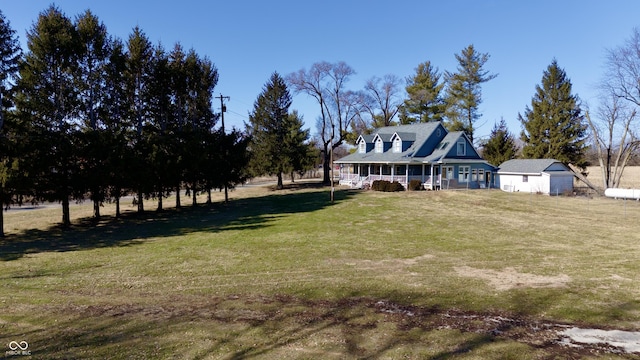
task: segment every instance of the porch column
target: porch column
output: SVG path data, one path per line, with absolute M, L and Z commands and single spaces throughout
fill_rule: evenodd
M 425 165 L 423 162 L 422 166 L 421 177 L 421 181 L 424 185 L 425 181 Z
M 409 165 L 408 163 L 405 167 L 405 183 L 408 187 L 409 181 Z
M 432 163 L 430 167 L 431 187 L 430 185 L 432 191 L 433 190 L 435 189 L 435 180 L 437 179 L 434 179 L 434 168 Z
M 391 165 L 391 179 L 392 183 L 394 181 L 395 171 L 395 165 Z

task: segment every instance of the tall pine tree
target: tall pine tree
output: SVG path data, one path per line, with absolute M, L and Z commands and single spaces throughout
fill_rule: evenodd
M 38 197 L 51 201 L 61 201 L 63 211 L 62 224 L 65 228 L 70 225 L 69 203 L 71 198 L 78 198 L 82 196 L 79 177 L 81 160 L 77 151 L 78 143 L 77 119 L 78 111 L 78 90 L 75 81 L 78 70 L 78 61 L 80 50 L 78 34 L 74 25 L 57 7 L 51 6 L 41 14 L 27 35 L 28 40 L 27 45 L 29 50 L 21 67 L 18 85 L 20 90 L 19 100 L 16 104 L 21 120 L 29 131 L 28 144 L 29 154 L 22 154 L 28 161 L 29 172 L 37 185 L 36 189 Z
M 106 197 L 108 185 L 108 174 L 110 170 L 106 167 L 110 144 L 108 140 L 111 135 L 107 133 L 104 124 L 99 121 L 105 118 L 101 115 L 106 97 L 106 84 L 105 80 L 110 48 L 109 39 L 105 25 L 100 20 L 88 10 L 77 18 L 75 25 L 78 31 L 80 52 L 76 76 L 76 85 L 79 90 L 79 116 L 82 123 L 82 132 L 81 137 L 83 160 L 83 182 L 89 190 L 93 206 L 95 218 L 100 218 L 100 208 Z
M 453 131 L 464 131 L 473 143 L 474 123 L 480 118 L 479 107 L 482 101 L 481 92 L 481 84 L 496 78 L 497 74 L 491 74 L 483 68 L 489 58 L 488 54 L 478 53 L 472 44 L 467 47 L 462 50 L 461 54 L 454 55 L 459 63 L 456 73 L 445 72 L 445 80 L 448 84 L 447 89 L 446 100 L 447 108 L 446 115 L 448 122 L 448 128 Z
M 519 119 L 524 128 L 521 134 L 521 139 L 524 143 L 522 151 L 523 157 L 536 159 L 547 158 L 553 158 L 564 163 L 570 163 L 582 168 L 587 164 L 585 156 L 587 135 L 587 129 L 579 102 L 579 98 L 571 93 L 572 85 L 564 70 L 559 67 L 555 58 L 544 72 L 541 85 L 536 85 L 536 92 L 531 102 L 531 108 L 527 106 L 524 116 L 519 114 Z
M 513 134 L 509 132 L 504 118 L 502 118 L 500 122 L 495 124 L 491 132 L 490 138 L 483 144 L 483 158 L 493 165 L 498 166 L 505 161 L 516 158 L 517 148 Z
M 138 212 L 144 212 L 144 197 L 151 192 L 151 174 L 148 165 L 148 158 L 150 152 L 146 129 L 150 121 L 150 83 L 152 74 L 153 54 L 153 48 L 147 36 L 139 27 L 135 27 L 129 37 L 127 45 L 128 50 L 125 74 L 125 87 L 127 91 L 127 102 L 128 108 L 126 112 L 128 121 L 130 138 L 129 143 L 133 150 L 133 154 L 128 171 L 132 180 L 132 186 L 137 194 L 137 199 Z
M 437 68 L 433 67 L 431 63 L 428 61 L 417 66 L 415 75 L 406 79 L 406 90 L 408 97 L 400 107 L 399 116 L 401 124 L 421 123 L 433 121 L 439 121 L 443 119 L 445 110 L 444 101 L 441 94 L 445 83 L 440 81 L 441 76 Z
M 289 116 L 288 110 L 292 101 L 291 96 L 283 79 L 278 73 L 274 72 L 255 102 L 253 111 L 249 117 L 250 124 L 246 126 L 252 138 L 250 147 L 251 151 L 251 157 L 250 166 L 254 175 L 277 175 L 277 189 L 283 189 L 283 173 L 289 169 L 291 162 L 290 149 L 285 145 L 289 130 L 288 124 Z
M 7 118 L 7 110 L 13 106 L 13 101 L 14 81 L 18 72 L 18 67 L 21 51 L 14 31 L 0 10 L 0 207 L 8 206 L 12 203 L 11 184 L 14 177 L 18 159 L 15 152 L 11 151 L 13 147 L 12 134 L 15 130 L 5 119 Z M 4 237 L 3 216 L 3 209 L 0 209 L 0 237 Z

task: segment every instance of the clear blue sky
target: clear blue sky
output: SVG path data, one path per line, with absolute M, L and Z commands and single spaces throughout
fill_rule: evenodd
M 344 61 L 358 72 L 347 85 L 351 90 L 360 90 L 368 77 L 394 74 L 403 79 L 412 75 L 419 63 L 429 61 L 441 70 L 455 71 L 457 64 L 454 56 L 471 43 L 477 51 L 491 55 L 485 69 L 500 75 L 482 86 L 483 102 L 475 138 L 488 135 L 494 123 L 504 117 L 512 133 L 518 135 L 522 129 L 516 117 L 528 106 L 544 71 L 555 57 L 573 83 L 573 92 L 592 107 L 597 105 L 595 86 L 602 76 L 606 49 L 620 45 L 630 37 L 633 28 L 640 26 L 640 0 L 553 0 L 519 1 L 512 0 L 382 1 L 377 0 L 273 1 L 248 0 L 216 1 L 115 0 L 103 1 L 58 0 L 54 3 L 71 19 L 88 8 L 105 23 L 110 34 L 126 40 L 134 26 L 139 25 L 154 44 L 161 42 L 168 50 L 177 42 L 210 58 L 219 70 L 220 79 L 214 94 L 230 96 L 224 125 L 243 128 L 255 100 L 272 73 L 276 70 L 283 76 L 319 61 Z M 1 9 L 26 49 L 26 32 L 52 2 L 47 0 L 0 0 Z M 303 115 L 307 127 L 314 131 L 319 106 L 304 95 L 296 95 L 291 106 Z M 219 112 L 219 102 L 214 102 L 214 109 Z

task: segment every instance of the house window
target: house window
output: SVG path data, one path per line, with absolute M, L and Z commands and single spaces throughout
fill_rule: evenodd
M 453 179 L 454 170 L 453 166 L 445 166 L 444 168 L 443 166 L 443 171 L 442 175 L 444 179 Z
M 470 166 L 459 166 L 458 182 L 468 182 L 469 180 Z
M 393 144 L 394 148 L 393 152 L 398 153 L 402 152 L 402 142 L 400 138 L 396 137 Z
M 378 153 L 382 153 L 383 151 L 383 142 L 379 137 L 376 141 L 375 146 L 375 152 Z
M 523 183 L 528 183 L 528 175 L 523 175 L 522 180 Z
M 457 143 L 457 156 L 465 156 L 466 154 L 466 145 L 464 141 L 461 141 Z
M 472 169 L 471 172 L 471 181 L 474 182 L 478 181 L 478 178 L 477 169 Z
M 365 153 L 366 151 L 366 143 L 365 141 L 361 141 L 358 146 L 358 152 L 361 153 Z
M 485 182 L 485 176 L 484 169 L 478 169 L 478 181 L 481 182 Z

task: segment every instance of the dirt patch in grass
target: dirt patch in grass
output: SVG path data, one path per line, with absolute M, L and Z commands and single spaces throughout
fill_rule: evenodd
M 307 300 L 287 295 L 257 296 L 232 295 L 223 298 L 207 297 L 180 299 L 160 306 L 135 304 L 47 307 L 47 311 L 59 314 L 61 318 L 91 319 L 95 324 L 136 324 L 143 319 L 145 323 L 154 328 L 184 324 L 195 327 L 205 324 L 209 328 L 214 327 L 222 332 L 226 329 L 237 329 L 228 335 L 224 335 L 224 343 L 233 345 L 234 353 L 225 352 L 229 358 L 275 357 L 292 349 L 318 355 L 327 355 L 328 347 L 337 355 L 355 355 L 367 358 L 378 358 L 395 347 L 423 345 L 424 337 L 413 338 L 416 334 L 428 334 L 427 339 L 451 335 L 469 339 L 455 348 L 444 350 L 436 354 L 436 358 L 445 358 L 476 350 L 486 345 L 500 343 L 523 343 L 540 358 L 581 358 L 594 355 L 615 354 L 626 356 L 620 348 L 598 343 L 578 344 L 567 339 L 563 332 L 571 326 L 565 324 L 551 323 L 517 314 L 494 312 L 486 313 L 405 305 L 385 300 L 361 297 L 332 300 Z M 57 338 L 73 335 L 69 342 L 77 337 L 84 338 L 88 347 L 93 344 L 92 337 L 101 338 L 101 328 L 77 327 L 77 321 L 70 319 L 68 329 L 58 326 L 54 329 L 44 330 L 49 337 L 55 331 Z M 385 335 L 377 341 L 388 345 L 379 348 L 365 338 L 369 332 L 378 334 L 381 330 Z M 246 344 L 257 339 L 246 336 L 255 332 L 266 333 L 259 344 Z M 214 347 L 205 351 L 217 353 L 223 349 Z M 122 331 L 135 335 L 135 331 L 123 327 Z M 149 341 L 143 331 L 141 341 Z M 213 338 L 223 335 L 209 334 Z
M 503 291 L 518 288 L 544 288 L 548 287 L 552 288 L 563 287 L 571 280 L 569 276 L 562 274 L 555 276 L 545 276 L 519 272 L 510 267 L 506 268 L 501 271 L 485 269 L 479 269 L 467 266 L 461 266 L 454 269 L 460 276 L 478 278 L 487 281 L 498 290 Z

